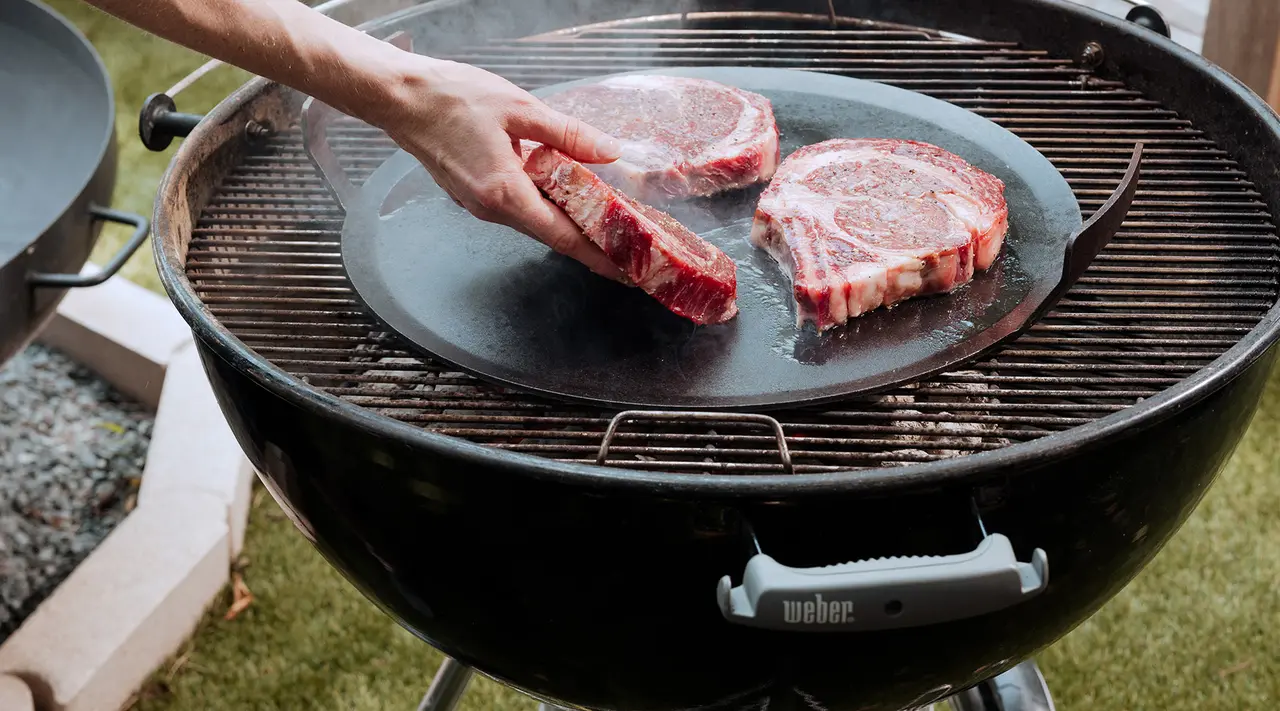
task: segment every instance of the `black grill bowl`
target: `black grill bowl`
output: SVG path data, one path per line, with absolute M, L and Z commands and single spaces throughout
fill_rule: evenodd
M 272 493 L 332 564 L 391 616 L 445 653 L 512 686 L 560 702 L 600 709 L 748 708 L 765 700 L 789 709 L 806 697 L 827 709 L 895 709 L 975 683 L 1033 654 L 1094 613 L 1151 559 L 1198 503 L 1247 427 L 1274 360 L 1273 353 L 1183 403 L 1171 417 L 1141 429 L 1096 427 L 1092 443 L 1046 442 L 1024 457 L 1012 451 L 900 472 L 782 477 L 675 477 L 542 462 L 461 443 L 405 444 L 418 434 L 408 426 L 352 412 L 339 420 L 330 401 L 285 390 L 286 382 L 247 374 L 249 362 L 225 359 L 207 332 L 200 337 L 201 356 L 238 437 Z M 740 575 L 748 556 L 740 524 L 748 519 L 771 556 L 790 566 L 816 566 L 871 556 L 956 553 L 973 548 L 977 533 L 968 498 L 977 495 L 988 530 L 1009 536 L 1022 561 L 1038 546 L 1048 553 L 1051 583 L 1042 595 L 1004 611 L 968 621 L 884 633 L 784 634 L 733 626 L 723 621 L 713 595 L 720 575 Z
M 714 424 L 653 441 L 679 451 L 679 464 L 618 456 L 627 466 L 589 463 L 612 412 L 570 409 L 504 394 L 422 363 L 377 364 L 380 357 L 405 355 L 350 312 L 342 274 L 331 267 L 334 215 L 296 149 L 299 96 L 263 81 L 252 82 L 220 105 L 182 145 L 162 183 L 155 216 L 156 256 L 167 291 L 191 327 L 223 411 L 267 487 L 317 548 L 378 606 L 441 651 L 506 683 L 557 703 L 599 709 L 790 708 L 890 710 L 934 700 L 1013 666 L 1084 621 L 1133 578 L 1189 516 L 1243 435 L 1274 364 L 1280 312 L 1275 306 L 1275 227 L 1270 216 L 1280 209 L 1280 185 L 1267 180 L 1280 156 L 1280 122 L 1258 97 L 1203 60 L 1136 26 L 1050 0 L 837 2 L 838 15 L 932 27 L 1075 59 L 1090 41 L 1103 47 L 1101 69 L 1079 85 L 1121 83 L 1196 128 L 1215 145 L 1194 167 L 1146 173 L 1117 254 L 1154 220 L 1162 200 L 1192 201 L 1237 188 L 1254 228 L 1231 227 L 1245 218 L 1207 218 L 1166 239 L 1193 246 L 1149 275 L 1134 276 L 1131 259 L 1103 260 L 1084 288 L 1143 289 L 1174 296 L 1165 312 L 1196 299 L 1222 273 L 1264 305 L 1249 313 L 1214 301 L 1171 320 L 1183 333 L 1122 316 L 1076 291 L 1071 311 L 1045 319 L 1054 327 L 973 368 L 986 382 L 1011 384 L 999 408 L 983 410 L 1000 443 L 921 445 L 927 456 L 867 452 L 886 424 L 873 403 L 849 402 L 840 417 L 825 411 L 778 413 L 797 458 L 796 474 L 781 474 L 767 436 Z M 788 566 L 817 566 L 876 556 L 956 553 L 972 549 L 981 534 L 975 509 L 987 531 L 1008 536 L 1023 562 L 1039 547 L 1047 553 L 1050 584 L 1039 596 L 983 617 L 905 630 L 828 634 L 755 630 L 727 623 L 716 604 L 715 585 L 727 573 L 738 582 L 749 554 L 748 526 L 765 552 Z M 466 44 L 629 16 L 697 10 L 782 10 L 778 6 L 642 2 L 606 7 L 566 0 L 507 8 L 496 2 L 444 3 L 398 15 L 371 30 L 407 29 L 431 52 L 467 57 Z M 979 85 L 1034 102 L 1055 71 L 1076 81 L 1069 63 L 1020 80 L 997 59 L 962 73 L 871 62 L 856 71 L 984 108 Z M 600 58 L 506 63 L 506 73 L 529 86 L 600 72 Z M 752 27 L 825 29 L 826 3 L 792 4 L 787 15 L 755 16 Z M 1096 150 L 1113 138 L 1086 121 L 1046 143 Z M 1214 235 L 1232 230 L 1254 256 L 1214 263 Z M 585 445 L 543 447 L 526 441 L 572 425 Z M 1086 213 L 1102 185 L 1087 170 L 1074 174 Z M 1151 156 L 1200 141 L 1156 131 Z M 894 42 L 914 32 L 845 21 L 839 26 L 881 33 Z M 929 405 L 926 385 L 915 392 L 918 423 L 946 409 Z M 243 130 L 250 121 L 277 129 L 276 149 Z M 1125 338 L 1154 340 L 1105 354 L 1117 329 Z M 806 444 L 813 432 L 849 438 L 841 443 Z M 1177 190 L 1181 171 L 1211 187 Z M 726 28 L 735 19 L 698 16 L 690 20 Z M 699 451 L 706 437 L 719 438 L 705 466 Z M 348 161 L 367 172 L 379 162 L 370 154 Z M 1193 353 L 1169 344 L 1182 335 L 1198 344 Z M 437 399 L 415 410 L 398 403 L 413 397 Z M 371 133 L 353 131 L 351 145 L 372 145 Z M 423 395 L 412 383 L 454 386 Z M 1132 139 L 1117 117 L 1118 144 Z

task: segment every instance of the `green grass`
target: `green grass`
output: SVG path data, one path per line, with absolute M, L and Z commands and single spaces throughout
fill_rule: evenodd
M 1280 709 L 1280 439 L 1280 373 L 1268 387 L 1262 410 L 1229 465 L 1189 522 L 1145 571 L 1104 609 L 1043 654 L 1039 659 L 1061 709 L 1068 711 L 1234 711 Z M 231 594 L 216 601 L 190 644 L 154 678 L 134 707 L 139 711 L 276 711 L 312 709 L 359 711 L 414 708 L 441 657 L 388 620 L 321 559 L 285 518 L 273 501 L 257 490 L 248 531 L 244 577 L 255 598 L 251 606 L 230 622 L 222 619 Z M 164 90 L 205 59 L 136 31 L 73 0 L 54 0 L 52 4 L 83 28 L 102 53 L 115 82 L 122 153 L 115 206 L 150 214 L 154 190 L 174 148 L 162 154 L 147 153 L 136 140 L 136 113 L 147 93 Z M 223 68 L 178 98 L 181 111 L 202 112 L 243 82 L 244 73 Z M 528 708 L 532 702 L 480 678 L 463 701 L 464 709 Z M 149 250 L 130 261 L 124 275 L 151 288 L 158 288 Z M 108 229 L 94 258 L 100 263 L 126 235 L 124 229 Z

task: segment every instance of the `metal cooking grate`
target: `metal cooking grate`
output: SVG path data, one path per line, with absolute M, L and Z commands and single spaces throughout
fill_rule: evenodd
M 1230 158 L 1186 120 L 1118 82 L 1096 79 L 1067 60 L 1007 43 L 972 41 L 927 31 L 857 23 L 853 29 L 825 29 L 827 18 L 788 16 L 785 30 L 778 15 L 707 14 L 598 26 L 465 48 L 449 57 L 492 70 L 527 88 L 598 74 L 650 67 L 712 63 L 803 68 L 878 80 L 942 98 L 995 120 L 1040 149 L 1068 178 L 1086 216 L 1098 208 L 1119 180 L 1135 140 L 1147 144 L 1143 177 L 1127 223 L 1085 276 L 1051 315 L 1022 338 L 983 363 L 878 397 L 855 399 L 837 406 L 772 414 L 782 422 L 796 472 L 902 465 L 993 449 L 1079 425 L 1125 408 L 1202 368 L 1255 326 L 1277 297 L 1277 238 L 1274 223 L 1253 186 Z M 564 460 L 593 461 L 613 412 L 564 405 L 501 390 L 413 357 L 361 313 L 342 271 L 337 247 L 343 215 L 322 188 L 308 162 L 296 126 L 272 139 L 230 172 L 200 216 L 186 267 L 200 297 L 223 324 L 263 356 L 311 386 L 402 421 L 493 446 Z M 610 448 L 611 465 L 674 471 L 781 471 L 772 431 L 738 421 L 624 424 Z M 338 153 L 359 182 L 394 150 L 382 133 L 348 121 L 331 130 Z

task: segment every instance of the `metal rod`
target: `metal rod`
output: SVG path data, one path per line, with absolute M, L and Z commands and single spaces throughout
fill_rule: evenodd
M 452 711 L 464 693 L 473 675 L 473 670 L 457 662 L 451 658 L 446 657 L 441 664 L 428 690 L 418 706 L 417 711 Z

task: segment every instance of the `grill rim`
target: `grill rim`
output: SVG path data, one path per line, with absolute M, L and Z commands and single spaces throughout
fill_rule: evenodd
M 958 484 L 977 477 L 1034 470 L 1047 459 L 1094 450 L 1116 436 L 1148 430 L 1220 391 L 1266 356 L 1280 338 L 1280 300 L 1271 306 L 1253 328 L 1214 360 L 1151 397 L 1093 421 L 998 449 L 906 466 L 803 474 L 697 474 L 642 470 L 552 460 L 532 454 L 514 452 L 431 431 L 377 413 L 310 386 L 256 352 L 222 325 L 200 299 L 185 270 L 185 250 L 177 236 L 186 231 L 188 243 L 194 221 L 163 196 L 189 193 L 191 177 L 237 134 L 228 131 L 237 117 L 273 91 L 288 93 L 295 91 L 258 76 L 219 102 L 177 149 L 159 185 L 153 218 L 156 234 L 152 247 L 161 283 L 197 339 L 203 353 L 212 352 L 266 391 L 304 410 L 323 417 L 338 417 L 354 427 L 412 448 L 423 447 L 456 457 L 464 464 L 518 471 L 523 475 L 570 485 L 605 485 L 619 489 L 660 489 L 669 494 L 753 497 L 785 494 L 790 497 L 838 492 L 870 492 Z M 1204 58 L 1162 36 L 1147 31 L 1137 40 L 1172 54 L 1189 71 L 1200 73 L 1232 96 L 1272 134 L 1274 144 L 1280 144 L 1280 116 L 1247 86 Z M 1081 14 L 1116 31 L 1131 34 L 1142 30 L 1124 20 L 1084 7 L 1067 6 L 1059 0 L 1034 0 L 1061 11 Z M 392 24 L 426 6 L 417 6 L 358 26 L 369 33 Z

